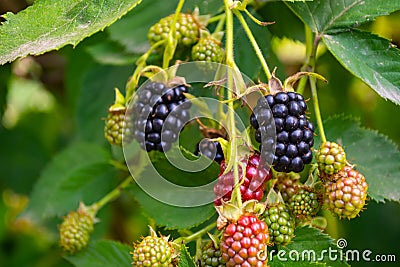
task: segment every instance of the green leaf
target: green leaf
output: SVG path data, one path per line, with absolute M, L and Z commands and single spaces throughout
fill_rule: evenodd
M 44 170 L 38 181 L 35 185 L 32 192 L 29 205 L 23 214 L 35 219 L 43 219 L 48 217 L 65 215 L 68 211 L 76 209 L 81 200 L 88 204 L 98 200 L 106 193 L 111 190 L 114 182 L 111 178 L 115 173 L 114 168 L 109 164 L 110 156 L 103 148 L 89 143 L 75 143 L 68 147 L 55 157 Z
M 207 205 L 196 207 L 182 207 L 172 206 L 161 202 L 155 199 L 150 196 L 145 192 L 135 183 L 131 188 L 131 192 L 136 200 L 137 200 L 147 215 L 155 221 L 157 225 L 161 226 L 165 226 L 166 229 L 188 229 L 199 225 L 212 217 L 215 213 L 215 210 L 213 202 Z
M 217 164 L 213 163 L 207 169 L 197 172 L 193 172 L 185 171 L 171 164 L 169 160 L 174 160 L 174 154 L 168 160 L 164 154 L 155 152 L 152 156 L 152 166 L 146 166 L 142 172 L 134 175 L 136 181 L 140 182 L 145 179 L 147 187 L 151 187 L 157 191 L 151 192 L 156 194 L 158 190 L 166 189 L 161 187 L 158 179 L 155 175 L 157 174 L 174 184 L 187 186 L 188 194 L 177 193 L 167 192 L 173 196 L 175 202 L 178 203 L 188 198 L 196 199 L 190 191 L 190 186 L 202 185 L 214 180 L 218 176 L 219 168 Z M 157 225 L 164 226 L 168 229 L 187 229 L 199 225 L 207 220 L 216 213 L 213 203 L 195 207 L 183 207 L 173 206 L 162 202 L 154 198 L 145 192 L 136 182 L 131 189 L 134 197 L 139 203 L 148 216 L 155 220 Z M 196 159 L 194 155 L 182 148 L 181 147 L 182 154 L 187 158 L 191 160 Z M 212 191 L 204 193 L 212 194 Z M 207 198 L 203 193 L 202 197 Z
M 351 27 L 355 27 L 363 23 L 374 19 L 379 16 L 386 15 L 392 12 L 400 9 L 400 0 L 382 0 L 378 1 L 374 0 L 345 0 L 341 1 L 333 0 L 315 0 L 313 1 L 307 1 L 304 3 L 291 3 L 285 2 L 299 18 L 311 28 L 314 32 L 325 33 L 334 30 L 343 29 Z
M 285 266 L 317 266 L 321 265 L 326 266 L 350 266 L 344 261 L 344 257 L 340 259 L 340 254 L 336 245 L 331 237 L 323 233 L 318 229 L 310 227 L 300 227 L 295 229 L 295 237 L 291 243 L 285 247 L 281 247 L 279 253 L 276 251 L 269 251 L 269 255 L 275 255 L 269 258 L 269 262 L 270 267 Z M 332 251 L 332 255 L 338 258 L 335 260 L 329 257 L 329 250 L 336 250 L 336 253 Z
M 81 91 L 81 94 L 78 100 L 78 106 L 76 115 L 77 129 L 79 138 L 86 141 L 101 143 L 106 142 L 104 136 L 104 120 L 107 116 L 107 109 L 113 104 L 115 91 L 114 88 L 124 89 L 126 81 L 129 75 L 132 71 L 132 68 L 128 66 L 123 67 L 113 66 L 97 66 L 89 71 L 84 78 Z
M 110 41 L 106 41 L 101 43 L 87 47 L 86 50 L 93 58 L 97 62 L 101 64 L 108 65 L 114 65 L 118 66 L 129 65 L 133 65 L 140 56 L 127 52 L 123 46 L 117 43 Z
M 129 253 L 133 250 L 130 246 L 113 241 L 105 240 L 99 240 L 101 241 L 90 242 L 87 248 L 73 255 L 67 255 L 63 257 L 77 267 L 92 267 L 115 266 L 131 266 L 132 259 Z
M 400 174 L 400 152 L 394 143 L 386 137 L 372 130 L 361 128 L 359 121 L 348 117 L 339 116 L 327 119 L 324 123 L 327 139 L 339 143 L 343 145 L 345 149 L 348 161 L 352 164 L 356 164 L 357 168 L 365 177 L 369 186 L 368 193 L 371 198 L 378 202 L 383 202 L 386 200 L 400 202 Z
M 16 14 L 8 13 L 4 16 L 7 22 L 3 22 L 0 28 L 0 64 L 12 61 L 19 57 L 41 54 L 47 51 L 58 49 L 69 44 L 75 46 L 85 38 L 107 27 L 141 2 L 140 0 L 66 0 L 62 1 L 42 0 L 36 0 L 33 5 Z
M 400 105 L 400 50 L 396 48 L 387 40 L 370 33 L 355 30 L 331 35 L 324 35 L 324 41 L 332 53 L 345 68 L 353 74 L 361 79 L 385 99 L 389 99 L 395 103 Z
M 259 62 L 258 58 L 243 28 L 235 16 L 234 25 L 234 36 L 235 58 L 237 65 L 242 72 L 247 75 L 250 79 L 257 78 L 261 69 L 261 65 L 254 62 Z M 247 16 L 245 16 L 245 19 L 264 56 L 268 58 L 267 52 L 268 52 L 270 45 L 270 34 L 268 28 L 263 26 L 259 26 L 254 22 Z
M 186 246 L 183 244 L 182 244 L 180 252 L 180 257 L 178 265 L 178 267 L 196 267 L 196 265 L 193 260 L 193 258 L 192 258 L 187 250 Z

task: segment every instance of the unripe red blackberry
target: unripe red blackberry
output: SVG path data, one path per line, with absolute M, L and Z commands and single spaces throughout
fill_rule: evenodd
M 214 62 L 219 63 L 222 61 L 223 57 L 223 50 L 221 46 L 221 42 L 211 36 L 207 36 L 206 38 L 201 38 L 197 44 L 193 46 L 192 51 L 192 60 L 195 61 L 199 61 Z
M 180 13 L 177 20 L 176 25 L 176 37 L 179 45 L 188 46 L 195 44 L 198 40 L 200 27 L 198 22 L 194 15 L 188 14 Z M 149 29 L 148 36 L 149 43 L 152 45 L 162 40 L 167 40 L 169 33 L 171 30 L 171 26 L 175 14 L 173 14 L 163 18 Z
M 332 142 L 327 141 L 327 142 L 322 143 L 318 150 L 316 154 L 316 160 L 320 171 L 323 177 L 329 176 L 337 173 L 342 170 L 342 169 L 346 164 L 346 155 L 344 149 L 338 143 Z
M 250 118 L 250 123 L 256 130 L 255 137 L 256 141 L 260 143 L 260 149 L 263 157 L 267 160 L 272 160 L 274 169 L 278 172 L 300 172 L 304 169 L 304 165 L 312 162 L 312 147 L 314 143 L 314 125 L 306 118 L 305 113 L 307 109 L 307 105 L 302 95 L 294 92 L 279 92 L 274 95 L 268 95 L 259 99 Z M 275 130 L 272 126 L 275 125 Z
M 300 179 L 300 175 L 296 173 L 290 172 L 292 173 L 284 173 L 279 172 L 275 173 L 275 178 L 277 178 L 277 181 L 275 185 L 276 190 L 280 192 L 283 200 L 285 201 L 285 203 L 293 196 L 296 191 L 297 187 L 299 187 L 302 185 L 299 179 Z
M 315 216 L 318 211 L 319 211 L 320 207 L 320 198 L 319 194 L 315 192 L 312 188 L 306 187 L 300 187 L 296 189 L 295 194 L 288 200 L 288 205 L 293 215 L 300 219 L 309 219 Z
M 211 240 L 203 246 L 201 256 L 200 263 L 200 267 L 224 267 L 225 263 L 222 258 L 222 254 L 219 248 L 215 248 L 214 244 Z
M 106 119 L 105 124 L 104 132 L 106 140 L 111 144 L 121 146 L 124 138 L 124 143 L 130 143 L 133 138 L 132 127 L 132 121 L 129 116 L 125 116 L 126 108 L 122 107 L 123 108 L 110 108 L 108 111 L 108 115 Z
M 280 245 L 284 245 L 289 244 L 294 236 L 295 224 L 295 218 L 291 213 L 287 205 L 283 203 L 277 203 L 277 204 L 267 207 L 263 215 L 263 220 L 268 226 L 271 244 L 272 243 Z
M 243 215 L 234 223 L 230 223 L 225 229 L 221 241 L 221 246 L 222 258 L 226 263 L 226 267 L 237 267 L 241 266 L 245 267 L 250 266 L 267 266 L 268 257 L 267 246 L 269 243 L 269 238 L 268 227 L 266 223 L 260 220 L 254 215 Z
M 132 108 L 134 136 L 142 148 L 148 151 L 157 150 L 163 152 L 167 151 L 171 148 L 172 143 L 176 141 L 181 130 L 189 119 L 190 115 L 188 110 L 191 106 L 191 102 L 189 102 L 183 93 L 188 92 L 188 88 L 184 85 L 180 85 L 172 88 L 167 86 L 163 83 L 157 82 L 150 82 L 140 88 L 137 93 L 135 101 Z
M 259 154 L 255 153 L 247 159 L 240 160 L 246 168 L 245 177 L 242 176 L 242 168 L 239 164 L 239 179 L 243 181 L 240 186 L 241 197 L 243 201 L 247 201 L 252 199 L 259 200 L 263 199 L 265 187 L 265 183 L 272 178 L 272 174 L 271 170 L 263 166 L 260 162 L 260 158 Z M 234 184 L 234 174 L 232 170 L 224 174 L 226 166 L 225 162 L 223 160 L 220 165 L 220 175 L 217 183 L 214 187 L 214 191 L 215 197 L 214 204 L 217 206 L 222 205 L 221 198 L 225 201 L 229 201 L 231 197 Z
M 94 222 L 94 216 L 88 212 L 85 206 L 81 205 L 77 211 L 73 211 L 63 218 L 63 222 L 59 227 L 59 244 L 62 249 L 67 252 L 72 254 L 81 250 L 88 245 L 90 235 L 94 228 L 93 226 Z
M 174 249 L 168 241 L 168 237 L 158 237 L 155 232 L 151 228 L 151 235 L 144 238 L 139 244 L 135 244 L 134 252 L 131 252 L 132 256 L 132 266 L 134 267 L 138 266 L 155 267 L 171 267 L 175 266 L 174 261 Z
M 341 218 L 347 218 L 349 219 L 354 218 L 362 211 L 366 201 L 367 197 L 368 184 L 367 183 L 364 176 L 360 173 L 348 166 L 345 166 L 342 171 L 338 174 L 339 178 L 335 181 L 328 181 L 325 188 L 326 190 L 325 202 L 331 212 L 337 215 Z

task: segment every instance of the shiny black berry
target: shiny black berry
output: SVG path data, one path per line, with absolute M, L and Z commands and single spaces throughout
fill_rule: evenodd
M 147 151 L 155 150 L 162 151 L 168 151 L 172 145 L 178 138 L 179 133 L 190 117 L 188 110 L 192 103 L 188 101 L 183 93 L 188 92 L 187 86 L 181 85 L 171 88 L 160 82 L 149 82 L 138 91 L 133 107 L 133 130 L 134 136 L 143 149 Z
M 261 156 L 267 159 L 272 159 L 272 163 L 275 170 L 279 172 L 301 172 L 306 164 L 312 163 L 312 153 L 311 149 L 314 144 L 314 125 L 306 118 L 305 113 L 307 109 L 307 105 L 302 95 L 294 92 L 280 92 L 274 95 L 268 95 L 259 99 L 250 118 L 250 124 L 256 129 L 255 134 L 255 140 L 260 143 Z M 266 140 L 272 140 L 274 136 L 276 141 L 274 145 L 265 146 Z M 275 125 L 275 129 L 271 131 L 272 127 L 269 125 Z
M 218 141 L 214 141 L 207 139 L 203 139 L 203 140 L 197 143 L 196 146 L 194 154 L 198 156 L 200 154 L 202 154 L 212 160 L 216 161 L 217 163 L 221 163 L 222 160 L 224 160 L 224 156 L 222 148 L 219 142 Z

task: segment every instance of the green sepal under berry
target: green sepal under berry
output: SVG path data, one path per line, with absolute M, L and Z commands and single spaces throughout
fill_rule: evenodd
M 176 24 L 176 37 L 178 45 L 189 46 L 193 45 L 198 41 L 199 37 L 199 31 L 201 27 L 200 23 L 198 21 L 196 14 L 179 13 Z M 158 42 L 162 40 L 167 40 L 175 14 L 172 14 L 163 18 L 151 27 L 148 32 L 148 39 L 150 44 L 153 45 Z
M 62 249 L 68 253 L 72 254 L 81 250 L 87 246 L 90 238 L 90 235 L 94 228 L 93 225 L 96 221 L 94 213 L 89 210 L 82 202 L 77 211 L 71 211 L 68 215 L 63 218 L 63 221 L 59 227 L 59 244 Z
M 191 53 L 193 61 L 199 61 L 214 62 L 218 63 L 222 62 L 224 54 L 224 50 L 221 46 L 221 41 L 212 35 L 208 34 L 210 33 L 202 30 L 200 39 L 197 44 L 192 47 L 192 51 Z
M 312 188 L 313 187 L 304 186 L 302 187 L 297 187 L 296 191 L 292 197 L 288 200 L 288 205 L 291 211 L 295 217 L 301 220 L 308 220 L 315 216 L 319 210 L 321 205 L 321 195 Z
M 316 159 L 320 173 L 320 177 L 324 180 L 331 180 L 330 176 L 337 173 L 341 171 L 346 164 L 346 155 L 343 147 L 336 143 L 327 141 L 327 142 L 322 143 L 316 153 Z
M 165 236 L 158 237 L 154 230 L 150 226 L 150 235 L 143 238 L 141 242 L 137 244 L 135 244 L 133 253 L 131 251 L 132 259 L 132 266 L 161 267 L 171 267 L 176 266 L 178 261 L 177 259 L 176 248 L 168 241 L 168 237 L 163 237 Z
M 336 176 L 341 177 L 334 181 L 327 181 L 325 188 L 325 202 L 329 210 L 340 218 L 344 218 L 351 219 L 356 217 L 363 209 L 365 205 L 367 197 L 368 185 L 364 176 L 360 173 L 356 171 L 349 166 L 347 166 Z

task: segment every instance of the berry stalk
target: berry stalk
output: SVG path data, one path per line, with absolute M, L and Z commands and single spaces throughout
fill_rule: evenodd
M 234 103 L 229 101 L 228 106 L 228 119 L 229 123 L 231 151 L 230 154 L 230 161 L 233 162 L 234 183 L 233 196 L 235 197 L 234 201 L 238 206 L 242 206 L 242 201 L 240 192 L 239 181 L 238 163 L 237 156 L 237 144 L 235 119 L 234 108 Z M 230 67 L 236 71 L 237 67 L 234 61 L 233 50 L 233 15 L 229 5 L 229 0 L 224 0 L 225 7 L 226 21 L 226 64 Z M 232 90 L 233 90 L 233 79 L 232 72 L 228 70 L 228 77 L 227 84 L 228 88 L 227 92 L 227 96 L 229 100 L 234 98 Z
M 203 228 L 197 232 L 194 233 L 188 236 L 184 237 L 177 238 L 175 241 L 175 243 L 180 243 L 180 241 L 187 243 L 200 238 L 205 234 L 211 230 L 216 227 L 216 222 L 214 222 L 212 223 L 204 228 Z
M 238 10 L 233 10 L 234 13 L 239 20 L 248 37 L 259 60 L 263 68 L 264 72 L 268 79 L 268 81 L 271 77 L 271 73 L 269 69 L 268 65 L 253 35 L 246 21 Z
M 175 12 L 170 30 L 170 32 L 168 36 L 167 43 L 164 53 L 163 58 L 163 68 L 166 69 L 168 68 L 170 60 L 173 58 L 173 54 L 174 54 L 177 43 L 176 40 L 176 25 L 178 18 L 180 12 L 181 12 L 183 5 L 185 1 L 184 0 L 180 0 L 177 7 Z
M 316 85 L 316 79 L 313 77 L 309 77 L 311 90 L 312 94 L 312 98 L 314 106 L 315 114 L 319 130 L 320 131 L 321 141 L 323 143 L 327 141 L 326 138 L 324 131 L 320 110 L 317 92 Z
M 306 50 L 306 58 L 304 63 L 302 67 L 301 66 L 301 71 L 309 71 L 310 66 L 309 66 L 313 49 L 313 34 L 310 28 L 305 24 L 304 25 L 305 34 Z M 307 76 L 305 76 L 301 78 L 297 87 L 296 90 L 299 94 L 303 94 L 307 83 Z M 315 67 L 310 67 L 313 68 Z
M 317 50 L 319 43 L 321 39 L 321 35 L 316 35 L 313 42 L 312 39 L 313 35 L 309 27 L 305 26 L 306 44 L 306 59 L 301 71 L 308 71 L 313 72 L 315 71 Z M 323 126 L 320 110 L 317 92 L 316 85 L 316 81 L 315 77 L 310 76 L 309 79 L 311 89 L 313 104 L 314 104 L 315 114 L 318 126 L 320 133 L 322 143 L 326 142 L 326 138 Z M 306 82 L 302 78 L 296 91 L 301 94 L 304 92 Z
M 125 178 L 123 182 L 122 182 L 115 188 L 106 195 L 103 198 L 96 202 L 92 204 L 89 208 L 93 210 L 94 212 L 95 213 L 104 206 L 110 202 L 114 200 L 119 197 L 121 193 L 126 187 L 130 185 L 130 184 L 133 180 L 133 179 L 129 174 L 129 176 Z
M 126 85 L 126 95 L 125 99 L 126 99 L 128 103 L 129 101 L 132 96 L 134 91 L 138 84 L 141 72 L 145 68 L 146 64 L 146 61 L 151 54 L 153 50 L 154 50 L 160 46 L 166 41 L 162 40 L 149 47 L 151 48 L 139 58 L 136 62 L 137 67 L 136 68 L 133 74 L 129 80 Z

